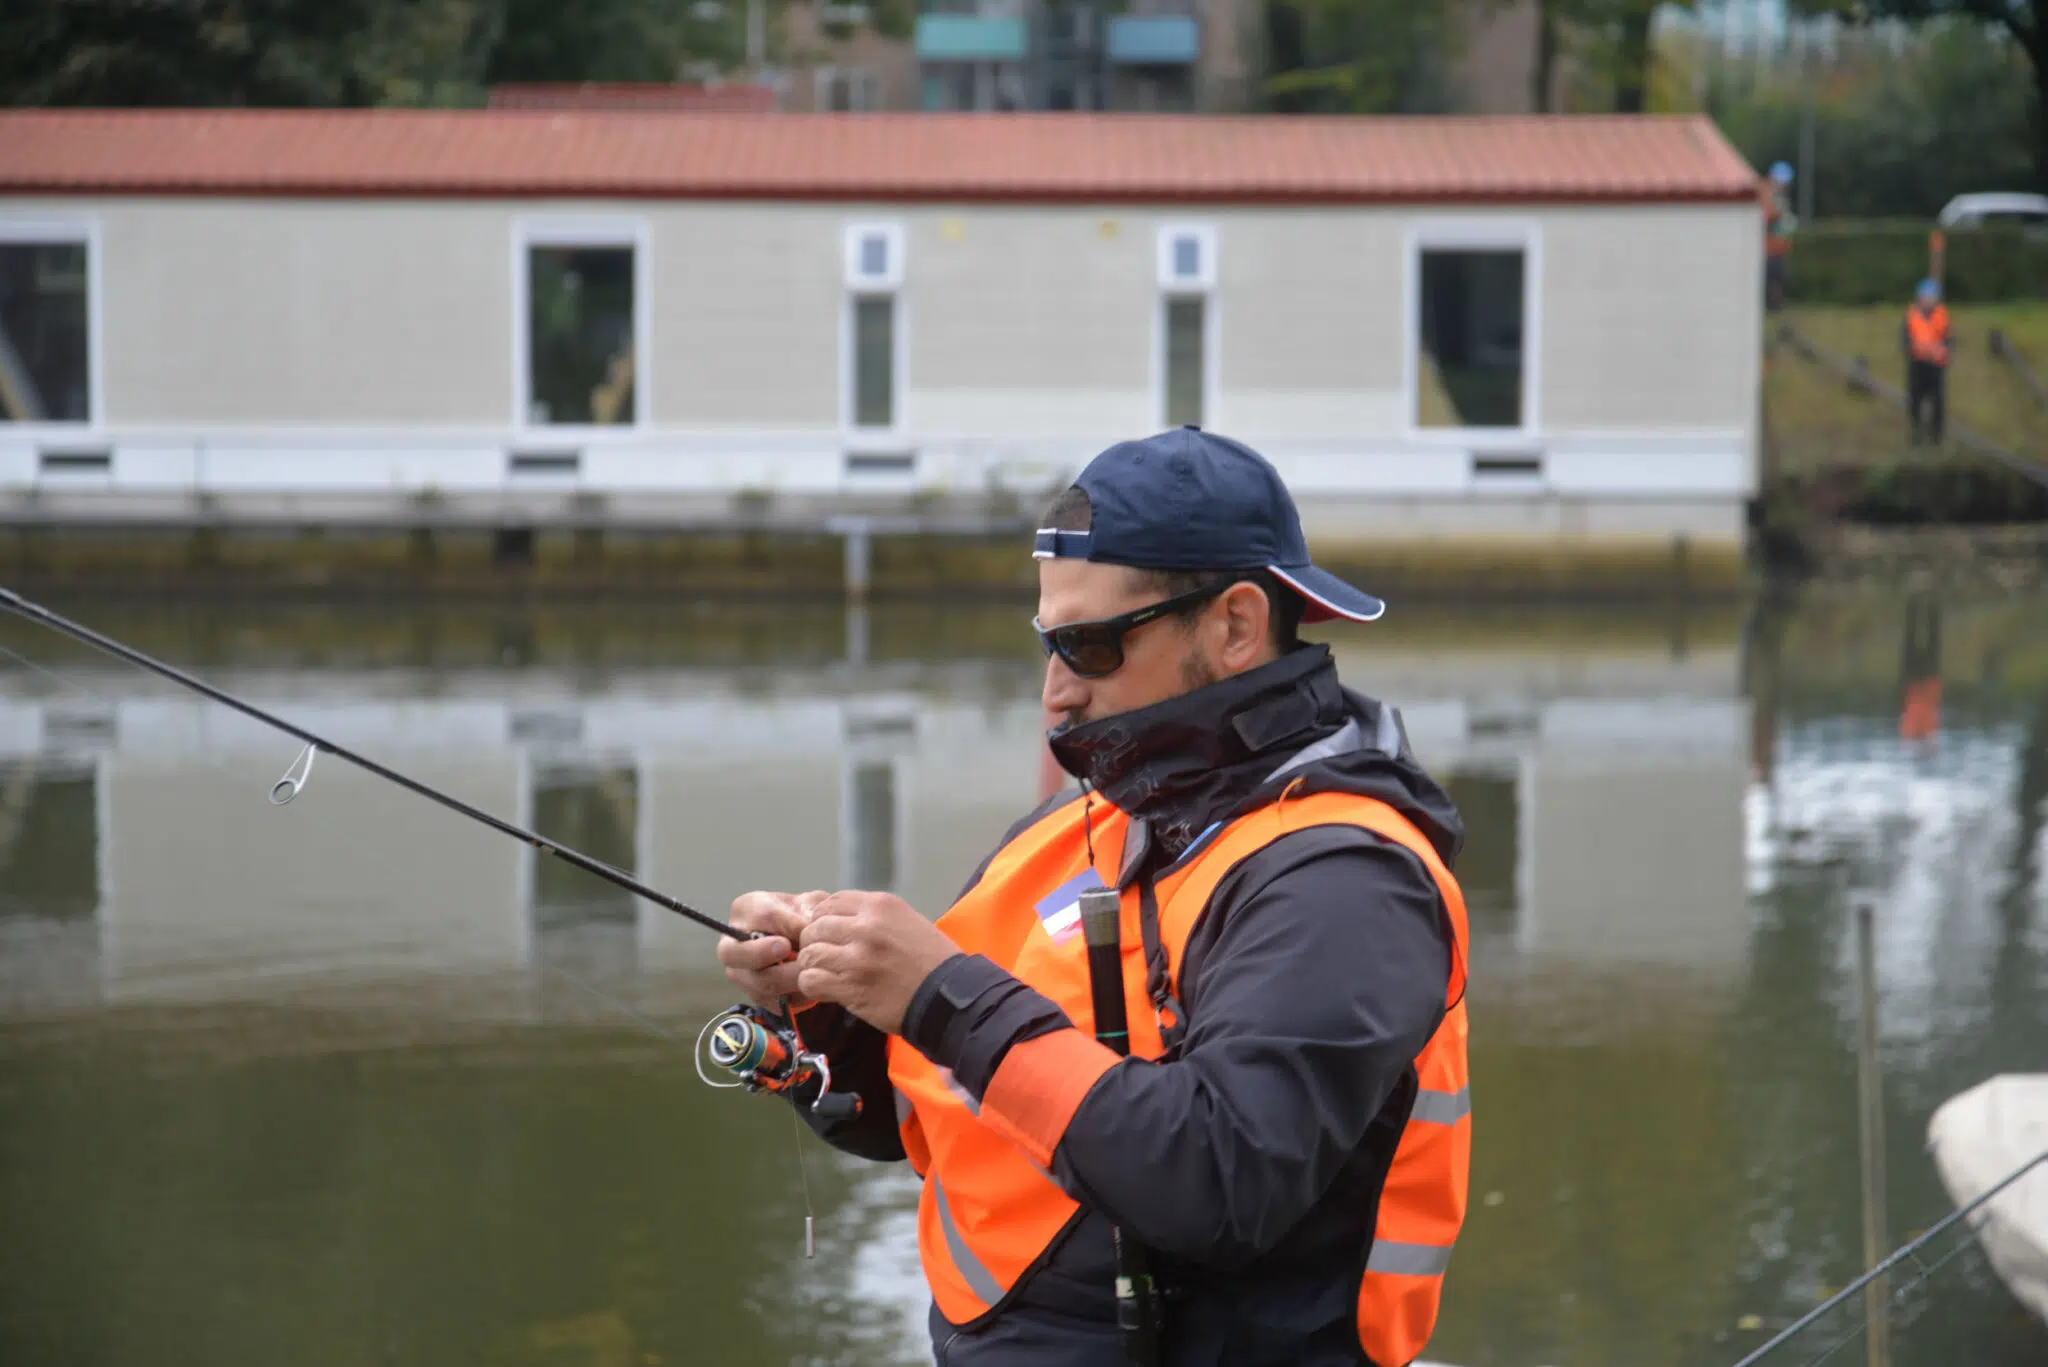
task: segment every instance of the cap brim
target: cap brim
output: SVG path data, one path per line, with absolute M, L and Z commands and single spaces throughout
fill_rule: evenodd
M 1356 622 L 1373 622 L 1385 613 L 1384 602 L 1349 585 L 1325 571 L 1311 565 L 1290 569 L 1269 567 L 1273 573 L 1302 594 L 1306 602 L 1302 620 L 1311 623 L 1340 618 Z

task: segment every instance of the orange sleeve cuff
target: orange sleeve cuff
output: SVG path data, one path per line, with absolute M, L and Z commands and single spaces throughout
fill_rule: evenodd
M 980 1119 L 1015 1144 L 1040 1167 L 1047 1169 L 1070 1121 L 1097 1080 L 1118 1063 L 1122 1057 L 1078 1029 L 1070 1027 L 1011 1046 L 983 1094 Z

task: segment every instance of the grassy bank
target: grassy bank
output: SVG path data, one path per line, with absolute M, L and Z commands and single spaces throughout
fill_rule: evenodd
M 1780 475 L 1797 475 L 1834 467 L 1944 458 L 1909 452 L 1907 418 L 1882 398 L 1858 392 L 1840 378 L 1779 346 L 1768 345 L 1764 384 L 1766 432 Z M 1989 334 L 1996 327 L 2027 356 L 2037 374 L 2048 380 L 2048 302 L 1958 307 L 1951 310 L 1958 345 L 1948 380 L 1948 416 L 2014 453 L 2048 462 L 2048 415 L 2010 366 L 1990 353 Z M 1791 308 L 1783 315 L 1814 342 L 1842 356 L 1865 358 L 1876 377 L 1903 388 L 1906 368 L 1898 346 L 1904 301 L 1895 306 Z

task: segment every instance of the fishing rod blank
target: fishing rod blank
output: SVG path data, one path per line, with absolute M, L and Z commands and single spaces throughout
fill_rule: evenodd
M 551 855 L 720 934 L 741 940 L 754 936 L 711 917 L 605 863 L 555 843 L 314 734 L 153 657 L 51 611 L 0 586 L 0 605 L 65 635 L 148 670 L 305 742 L 305 749 L 270 791 L 270 801 L 282 806 L 298 794 L 309 777 L 314 756 L 322 750 Z
M 1892 1252 L 1883 1260 L 1738 1362 L 1734 1367 L 1753 1367 L 1860 1289 L 1982 1206 L 2035 1168 L 2048 1161 L 2048 1150 L 2044 1150 L 2009 1174 L 1996 1184 Z

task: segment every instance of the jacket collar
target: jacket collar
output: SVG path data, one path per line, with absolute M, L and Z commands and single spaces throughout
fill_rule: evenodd
M 1267 665 L 1146 707 L 1084 724 L 1059 726 L 1048 736 L 1052 752 L 1062 768 L 1137 821 L 1147 822 L 1153 842 L 1168 861 L 1176 858 L 1204 830 L 1296 753 L 1339 732 L 1348 719 L 1346 701 L 1327 645 L 1303 645 Z

